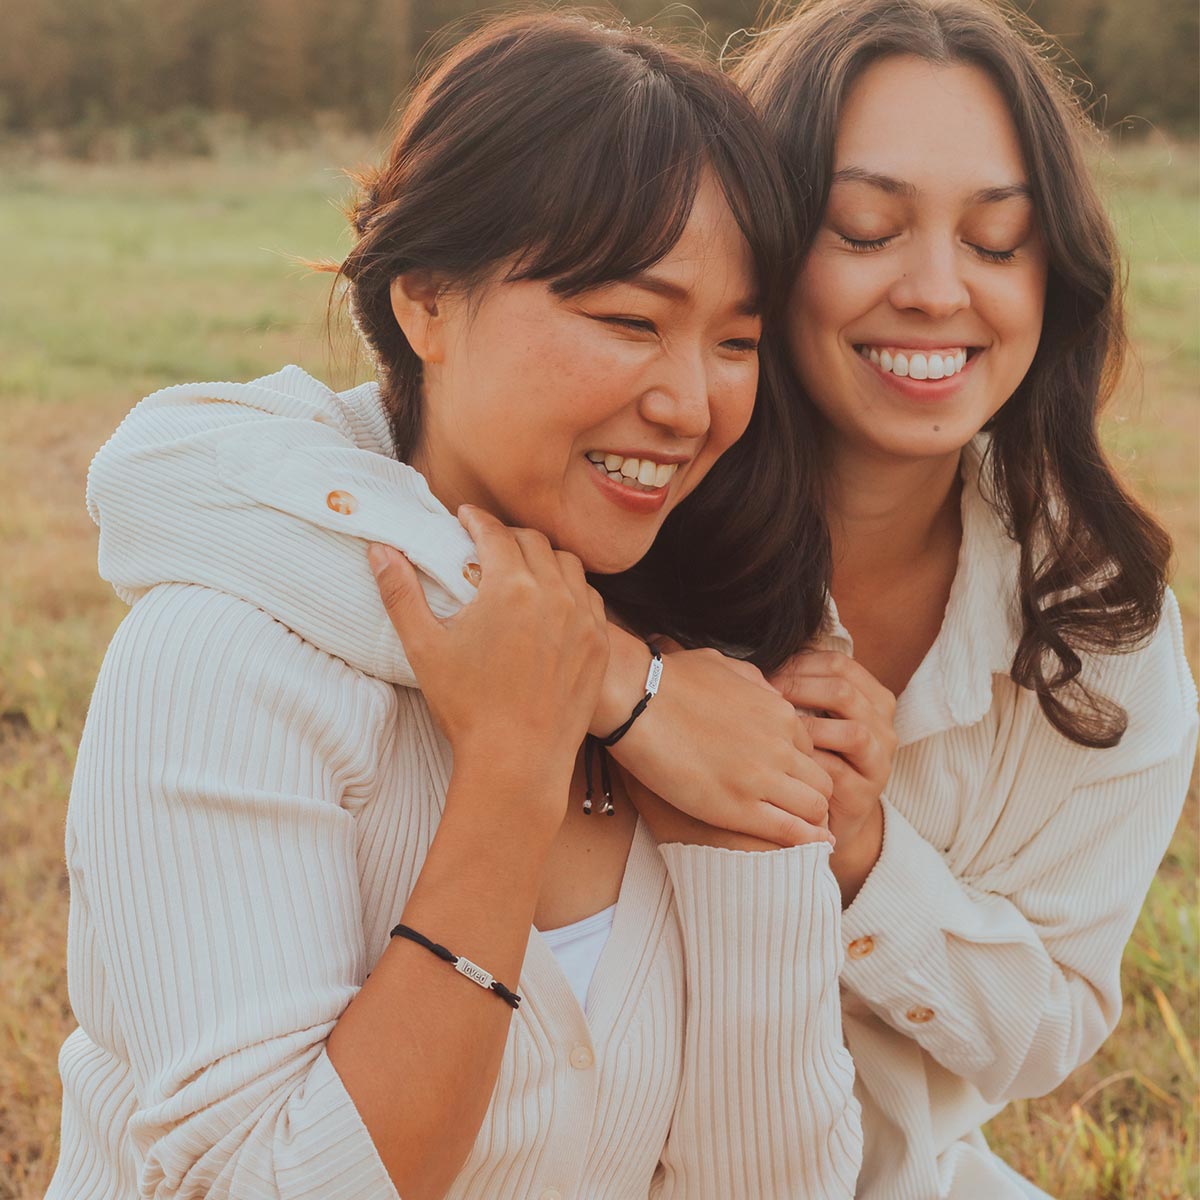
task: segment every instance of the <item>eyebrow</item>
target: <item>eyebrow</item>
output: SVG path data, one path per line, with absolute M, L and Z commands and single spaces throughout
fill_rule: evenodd
M 919 190 L 910 182 L 855 166 L 841 168 L 834 174 L 832 182 L 863 182 L 888 194 L 901 196 L 908 199 L 915 199 Z M 982 188 L 970 197 L 971 204 L 993 204 L 1016 198 L 1032 201 L 1032 190 L 1027 183 L 1015 183 Z
M 688 303 L 691 299 L 691 293 L 685 288 L 668 280 L 644 270 L 629 277 L 621 282 L 681 304 Z M 751 295 L 743 298 L 734 306 L 736 313 L 745 316 L 760 316 L 763 309 L 759 297 Z

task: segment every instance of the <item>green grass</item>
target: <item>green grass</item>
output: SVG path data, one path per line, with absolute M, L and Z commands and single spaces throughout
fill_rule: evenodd
M 344 346 L 331 353 L 322 328 L 329 282 L 298 265 L 296 257 L 340 256 L 347 244 L 336 202 L 346 188 L 331 164 L 354 163 L 366 149 L 326 142 L 310 151 L 152 166 L 7 165 L 0 174 L 0 257 L 7 277 L 0 295 L 0 474 L 8 501 L 0 506 L 0 812 L 0 979 L 0 1200 L 42 1196 L 57 1154 L 59 1092 L 55 1055 L 72 1024 L 63 969 L 67 894 L 62 852 L 63 819 L 76 744 L 100 658 L 124 608 L 95 574 L 95 531 L 82 507 L 86 464 L 131 404 L 153 388 L 184 380 L 253 377 L 291 360 L 341 386 L 367 373 Z M 1061 1200 L 1200 1198 L 1197 1153 L 1197 811 L 1194 788 L 1186 816 L 1154 884 L 1125 959 L 1126 1012 L 1119 1029 L 1097 1057 L 1047 1099 L 1014 1105 L 991 1124 L 989 1138 L 1013 1163 Z M 1194 151 L 1150 147 L 1126 150 L 1105 170 L 1111 204 L 1132 258 L 1130 296 L 1141 363 L 1107 423 L 1108 443 L 1135 485 L 1169 524 L 1180 548 L 1176 587 L 1184 608 L 1192 667 L 1197 662 L 1197 431 L 1200 415 L 1195 383 L 1200 357 L 1200 235 Z

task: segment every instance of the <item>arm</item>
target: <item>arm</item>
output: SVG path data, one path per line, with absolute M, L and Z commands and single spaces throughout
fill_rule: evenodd
M 410 942 L 391 944 L 367 975 L 352 810 L 371 798 L 379 767 L 397 735 L 394 693 L 312 648 L 252 607 L 205 589 L 172 586 L 142 599 L 114 639 L 96 690 L 79 761 L 71 812 L 72 872 L 97 927 L 107 985 L 134 1076 L 138 1106 L 131 1123 L 144 1157 L 140 1186 L 161 1199 L 199 1195 L 256 1200 L 442 1196 L 471 1147 L 492 1093 L 512 1010 Z M 488 658 L 464 684 L 464 702 L 443 698 L 457 753 L 444 816 L 402 918 L 514 983 L 519 975 L 544 858 L 566 800 L 574 752 L 600 676 L 601 613 L 559 604 L 566 624 L 527 611 L 502 589 L 495 604 L 473 606 L 475 635 L 484 615 L 501 613 L 517 634 L 505 647 L 485 627 L 494 655 L 478 656 L 468 626 L 453 645 L 435 638 L 433 616 L 412 616 L 416 645 L 427 646 L 462 680 L 464 658 Z M 511 715 L 499 704 L 473 707 L 502 689 L 524 707 L 526 743 L 514 745 Z M 513 663 L 532 658 L 523 626 L 533 627 L 542 654 L 536 674 L 523 681 Z M 559 646 L 589 647 L 566 658 L 586 671 L 563 671 Z M 520 806 L 519 822 L 488 817 Z M 542 711 L 529 702 L 530 693 L 546 697 Z M 562 738 L 537 735 L 561 724 Z
M 395 459 L 379 401 L 366 387 L 341 397 L 293 366 L 250 384 L 190 384 L 164 389 L 137 406 L 95 458 L 89 473 L 88 508 L 100 527 L 100 572 L 128 603 L 163 581 L 199 583 L 247 601 L 273 616 L 314 645 L 370 676 L 412 687 L 415 674 L 367 568 L 366 544 L 374 540 L 402 550 L 417 569 L 431 610 L 447 618 L 475 598 L 477 550 L 459 522 L 431 495 L 421 474 Z M 820 839 L 830 781 L 797 742 L 795 714 L 752 667 L 704 649 L 673 655 L 660 695 L 613 752 L 615 758 L 659 791 L 703 817 L 783 845 Z M 649 655 L 640 639 L 609 623 L 609 668 L 590 723 L 591 731 L 604 736 L 622 723 L 641 695 Z
M 877 864 L 843 918 L 843 937 L 850 947 L 842 981 L 889 1024 L 911 1037 L 940 1064 L 974 1085 L 992 1103 L 1045 1094 L 1091 1056 L 1115 1025 L 1120 1011 L 1120 959 L 1146 892 L 1176 824 L 1190 771 L 1196 733 L 1194 693 L 1182 653 L 1177 610 L 1170 596 L 1159 633 L 1150 647 L 1117 661 L 1125 679 L 1108 688 L 1130 711 L 1130 727 L 1121 745 L 1110 751 L 1081 751 L 1093 771 L 1057 803 L 1044 799 L 1045 819 L 1013 854 L 976 873 L 959 873 L 887 802 L 883 848 Z M 1066 749 L 1061 741 L 1028 746 L 1025 755 L 1062 755 Z M 1036 712 L 1031 716 L 1040 731 L 1045 723 Z
M 839 890 L 828 868 L 829 849 L 818 845 L 754 852 L 676 843 L 660 847 L 674 891 L 684 945 L 688 1002 L 681 1093 L 652 1196 L 657 1200 L 722 1200 L 739 1195 L 761 1200 L 846 1200 L 853 1195 L 861 1154 L 859 1107 L 853 1095 L 854 1069 L 843 1043 L 838 973 L 841 962 Z
M 652 1195 L 657 1200 L 752 1196 L 766 1200 L 843 1200 L 852 1196 L 861 1158 L 861 1132 L 852 1061 L 843 1044 L 838 974 L 841 966 L 839 893 L 822 844 L 784 849 L 693 820 L 626 776 L 627 790 L 657 841 L 672 883 L 685 953 L 687 1008 L 682 1089 Z

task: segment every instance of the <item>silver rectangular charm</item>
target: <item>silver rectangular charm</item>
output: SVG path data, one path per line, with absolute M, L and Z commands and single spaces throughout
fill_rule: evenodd
M 465 957 L 459 956 L 455 965 L 455 970 L 472 980 L 485 989 L 491 989 L 494 979 L 487 971 Z
M 662 675 L 663 669 L 663 660 L 659 658 L 652 659 L 646 682 L 645 690 L 648 694 L 653 695 L 657 693 Z

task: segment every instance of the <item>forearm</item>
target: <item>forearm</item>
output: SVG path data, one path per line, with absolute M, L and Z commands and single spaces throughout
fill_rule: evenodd
M 432 1200 L 443 1195 L 467 1157 L 491 1100 L 513 1012 L 497 995 L 473 984 L 423 947 L 400 938 L 394 939 L 327 1041 L 329 1056 L 358 1110 L 399 1193 L 407 1200 Z M 567 786 L 555 780 L 495 785 L 483 770 L 465 766 L 454 770 L 445 812 L 416 885 L 399 920 L 481 966 L 516 991 L 549 842 L 525 821 L 458 819 L 455 804 L 469 788 L 486 791 L 494 811 L 502 814 L 528 798 L 529 786 Z M 473 803 L 465 812 L 481 811 Z

